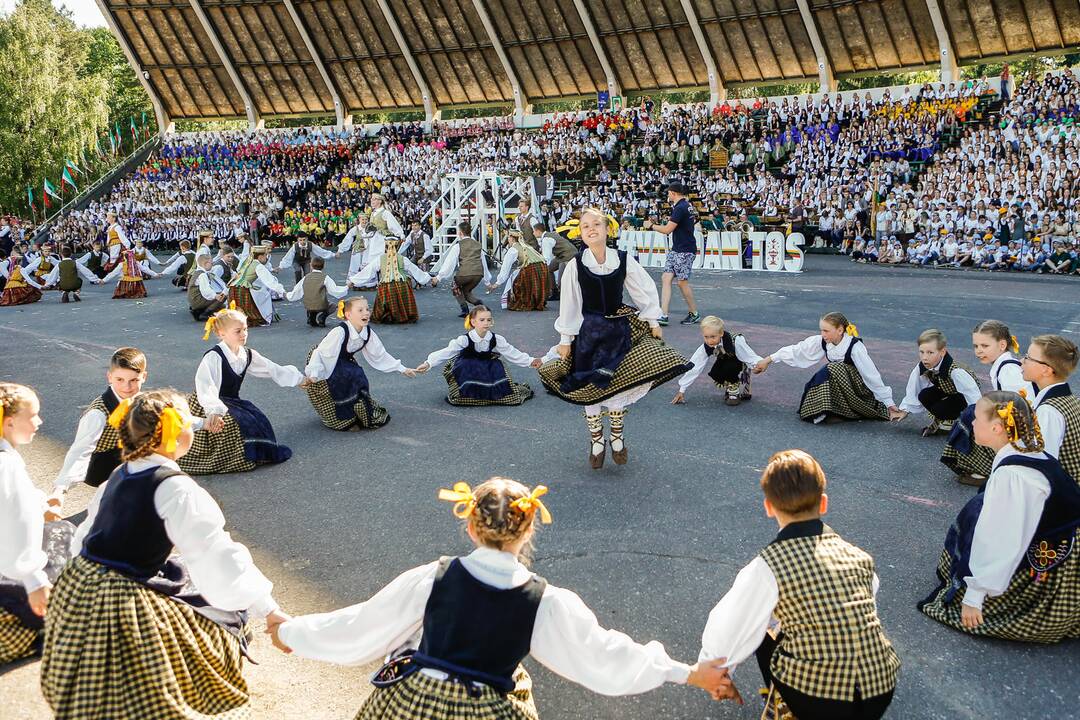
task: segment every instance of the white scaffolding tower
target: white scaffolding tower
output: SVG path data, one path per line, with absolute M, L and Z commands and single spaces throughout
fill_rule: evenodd
M 505 176 L 492 171 L 476 173 L 455 173 L 444 176 L 441 181 L 442 194 L 435 201 L 430 212 L 430 221 L 433 228 L 433 244 L 436 257 L 441 259 L 447 247 L 458 239 L 458 224 L 463 221 L 470 222 L 475 236 L 480 240 L 484 251 L 495 257 L 501 255 L 499 250 L 508 210 L 513 215 L 517 214 L 517 203 L 520 198 L 528 198 L 532 207 L 536 207 L 533 181 L 529 178 Z

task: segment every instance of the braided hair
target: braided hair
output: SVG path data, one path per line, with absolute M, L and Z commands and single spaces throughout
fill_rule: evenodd
M 0 382 L 0 423 L 2 423 L 2 419 L 15 415 L 31 404 L 36 395 L 30 387 L 14 383 Z M 0 424 L 0 436 L 3 436 L 2 424 Z
M 524 511 L 512 505 L 516 500 L 529 496 L 529 490 L 518 481 L 496 476 L 491 478 L 473 489 L 476 505 L 469 521 L 477 538 L 482 544 L 499 550 L 503 550 L 531 532 L 533 528 L 534 513 Z M 521 557 L 525 563 L 531 554 L 532 548 L 530 541 L 522 549 Z
M 995 419 L 1001 417 L 999 413 L 1006 412 L 1011 404 L 1013 420 L 1015 424 L 1015 433 L 1010 435 L 1010 443 L 1012 447 L 1021 452 L 1040 452 L 1044 450 L 1044 439 L 1035 412 L 1025 397 L 1015 392 L 999 390 L 985 393 L 979 402 L 986 404 L 992 413 L 991 417 Z
M 973 330 L 971 334 L 982 334 L 991 338 L 996 341 L 1004 342 L 1006 350 L 1014 352 L 1019 352 L 1019 346 L 1017 340 L 1011 333 L 1007 325 L 1001 321 L 990 319 L 979 323 Z
M 149 456 L 157 448 L 162 444 L 162 414 L 166 407 L 182 408 L 186 413 L 188 410 L 186 400 L 172 388 L 142 392 L 133 398 L 127 414 L 119 425 L 118 430 L 122 460 L 126 462 Z

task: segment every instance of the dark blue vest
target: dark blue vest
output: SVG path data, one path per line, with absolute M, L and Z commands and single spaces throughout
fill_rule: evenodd
M 582 292 L 582 308 L 584 313 L 607 315 L 614 315 L 623 304 L 623 293 L 627 262 L 627 253 L 621 250 L 617 251 L 607 250 L 611 252 L 617 252 L 620 264 L 618 269 L 607 275 L 599 275 L 590 271 L 583 262 L 583 254 L 590 251 L 586 248 L 578 253 L 576 260 L 579 284 Z
M 253 358 L 253 351 L 247 349 L 247 360 L 243 371 L 238 374 L 233 370 L 225 354 L 218 345 L 214 345 L 206 354 L 213 352 L 221 358 L 221 381 L 219 391 L 219 398 L 239 398 L 240 389 Z

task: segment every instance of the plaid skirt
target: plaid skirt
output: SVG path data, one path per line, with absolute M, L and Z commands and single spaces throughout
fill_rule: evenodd
M 383 324 L 394 324 L 415 323 L 419 320 L 419 315 L 414 292 L 407 279 L 393 282 L 378 284 L 374 304 L 371 315 L 371 321 Z
M 652 337 L 649 325 L 632 314 L 628 319 L 631 331 L 631 348 L 617 367 L 608 388 L 601 388 L 591 383 L 570 392 L 564 392 L 561 387 L 563 378 L 569 374 L 574 366 L 572 356 L 564 360 L 558 358 L 543 365 L 538 371 L 542 382 L 546 389 L 563 400 L 578 405 L 594 405 L 640 385 L 649 384 L 651 390 L 687 372 L 693 366 L 672 347 L 660 340 Z
M 181 470 L 190 475 L 204 475 L 250 471 L 256 467 L 256 463 L 248 460 L 245 455 L 244 440 L 237 422 L 229 413 L 223 416 L 224 426 L 220 432 L 214 433 L 204 430 L 195 431 L 191 448 L 187 454 L 180 458 L 177 462 Z M 187 399 L 193 416 L 205 418 L 205 411 L 199 403 L 196 394 L 192 393 Z
M 266 323 L 252 296 L 249 288 L 239 287 L 234 286 L 229 288 L 229 303 L 235 302 L 237 310 L 244 313 L 248 320 L 248 326 L 253 327 L 265 325 Z
M 806 385 L 799 409 L 800 418 L 805 421 L 811 421 L 822 414 L 830 414 L 843 418 L 853 420 L 863 418 L 881 420 L 888 420 L 888 410 L 884 404 L 877 400 L 866 386 L 856 367 L 848 363 L 836 361 L 828 363 L 817 372 Z
M 360 398 L 353 406 L 355 416 L 346 420 L 342 420 L 337 417 L 335 404 L 326 380 L 322 380 L 307 386 L 305 390 L 311 403 L 324 425 L 333 430 L 344 431 L 356 427 L 360 429 L 373 429 L 381 427 L 389 422 L 390 416 L 387 410 L 368 395 L 364 398 Z
M 515 406 L 523 404 L 527 400 L 533 397 L 533 392 L 528 384 L 514 382 L 507 371 L 507 375 L 511 392 L 504 397 L 494 400 L 482 400 L 462 396 L 458 383 L 453 373 L 454 358 L 444 365 L 443 376 L 448 386 L 448 392 L 446 400 L 449 404 L 459 406 L 478 406 L 501 405 Z
M 42 634 L 41 630 L 28 627 L 16 616 L 0 608 L 0 666 L 7 664 L 23 658 L 32 656 L 38 652 Z
M 973 430 L 974 406 L 969 406 L 953 425 L 940 458 L 941 462 L 959 475 L 978 476 L 988 478 L 992 470 L 992 465 L 995 453 L 988 448 L 975 443 Z
M 75 557 L 63 571 L 50 598 L 41 671 L 41 690 L 57 718 L 107 718 L 111 720 L 233 720 L 250 717 L 249 693 L 241 672 L 241 651 L 238 639 L 188 606 L 168 598 L 120 574 L 82 557 Z
M 1075 533 L 1071 553 L 1063 563 L 1049 571 L 1040 579 L 1033 577 L 1026 562 L 1014 574 L 1009 586 L 1002 595 L 985 598 L 982 609 L 984 622 L 974 630 L 966 629 L 961 622 L 961 607 L 964 594 L 963 588 L 947 603 L 944 598 L 949 589 L 951 561 L 948 552 L 942 553 L 937 572 L 941 585 L 917 607 L 929 617 L 953 628 L 969 634 L 1023 642 L 1055 643 L 1068 638 L 1080 638 L 1080 528 Z
M 144 282 L 141 280 L 130 281 L 120 280 L 114 290 L 113 299 L 135 299 L 147 297 L 147 293 Z
M 13 288 L 5 287 L 0 298 L 0 306 L 11 306 L 29 304 L 40 301 L 42 297 L 41 291 L 31 286 L 27 285 L 26 286 Z
M 546 302 L 551 293 L 550 275 L 546 264 L 537 262 L 527 265 L 521 269 L 513 283 L 507 308 L 512 311 L 542 311 L 546 309 Z
M 469 690 L 459 682 L 438 680 L 417 671 L 398 683 L 383 688 L 376 688 L 364 703 L 354 720 L 539 720 L 532 696 L 532 681 L 525 669 L 520 665 L 514 675 L 515 689 L 505 695 L 485 686 L 476 697 L 471 696 Z

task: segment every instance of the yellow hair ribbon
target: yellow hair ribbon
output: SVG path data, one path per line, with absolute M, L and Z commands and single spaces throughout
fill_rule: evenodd
M 228 310 L 236 310 L 237 306 L 235 300 L 229 302 Z
M 438 496 L 439 500 L 455 503 L 453 510 L 454 515 L 461 519 L 466 519 L 471 516 L 476 507 L 476 500 L 471 488 L 466 482 L 456 482 L 452 491 L 444 488 L 439 490 Z
M 608 231 L 607 233 L 609 238 L 613 238 L 617 237 L 619 230 L 619 223 L 612 215 L 608 214 L 607 216 L 608 227 Z
M 1015 335 L 1010 335 L 1010 343 L 1009 348 L 1014 352 L 1019 352 L 1020 348 L 1019 347 L 1018 341 Z
M 345 300 L 339 300 L 337 304 L 337 312 L 336 314 L 339 319 L 344 319 L 345 317 L 344 311 L 345 305 Z
M 203 340 L 208 341 L 212 332 L 215 328 L 217 319 L 227 310 L 223 309 L 219 310 L 208 318 L 204 326 Z M 235 310 L 235 302 L 231 302 L 229 310 Z
M 107 420 L 108 424 L 114 429 L 118 429 L 128 414 L 132 403 L 132 398 L 120 400 L 118 405 L 110 414 Z
M 1015 419 L 1015 409 L 1014 402 L 1010 401 L 1005 408 L 997 410 L 997 414 L 1002 420 L 1011 440 L 1015 441 L 1018 440 L 1018 432 Z
M 1020 396 L 1026 400 L 1028 396 L 1028 392 L 1026 388 L 1020 388 L 1017 392 Z
M 178 437 L 188 425 L 188 424 L 174 407 L 168 406 L 162 412 L 159 422 L 159 426 L 161 429 L 161 447 L 168 453 L 172 453 L 176 451 Z
M 466 315 L 464 322 L 464 327 L 467 331 L 472 329 L 472 324 L 470 315 Z
M 859 334 L 857 328 L 854 324 L 848 324 L 845 329 L 846 334 L 853 337 L 859 337 Z
M 4 437 L 3 436 L 3 428 L 4 412 L 3 407 L 4 406 L 0 405 L 0 438 Z
M 511 506 L 516 508 L 527 514 L 539 509 L 542 524 L 550 524 L 552 521 L 552 516 L 544 504 L 539 498 L 548 492 L 548 488 L 543 485 L 537 485 L 529 495 L 518 499 L 512 502 Z

